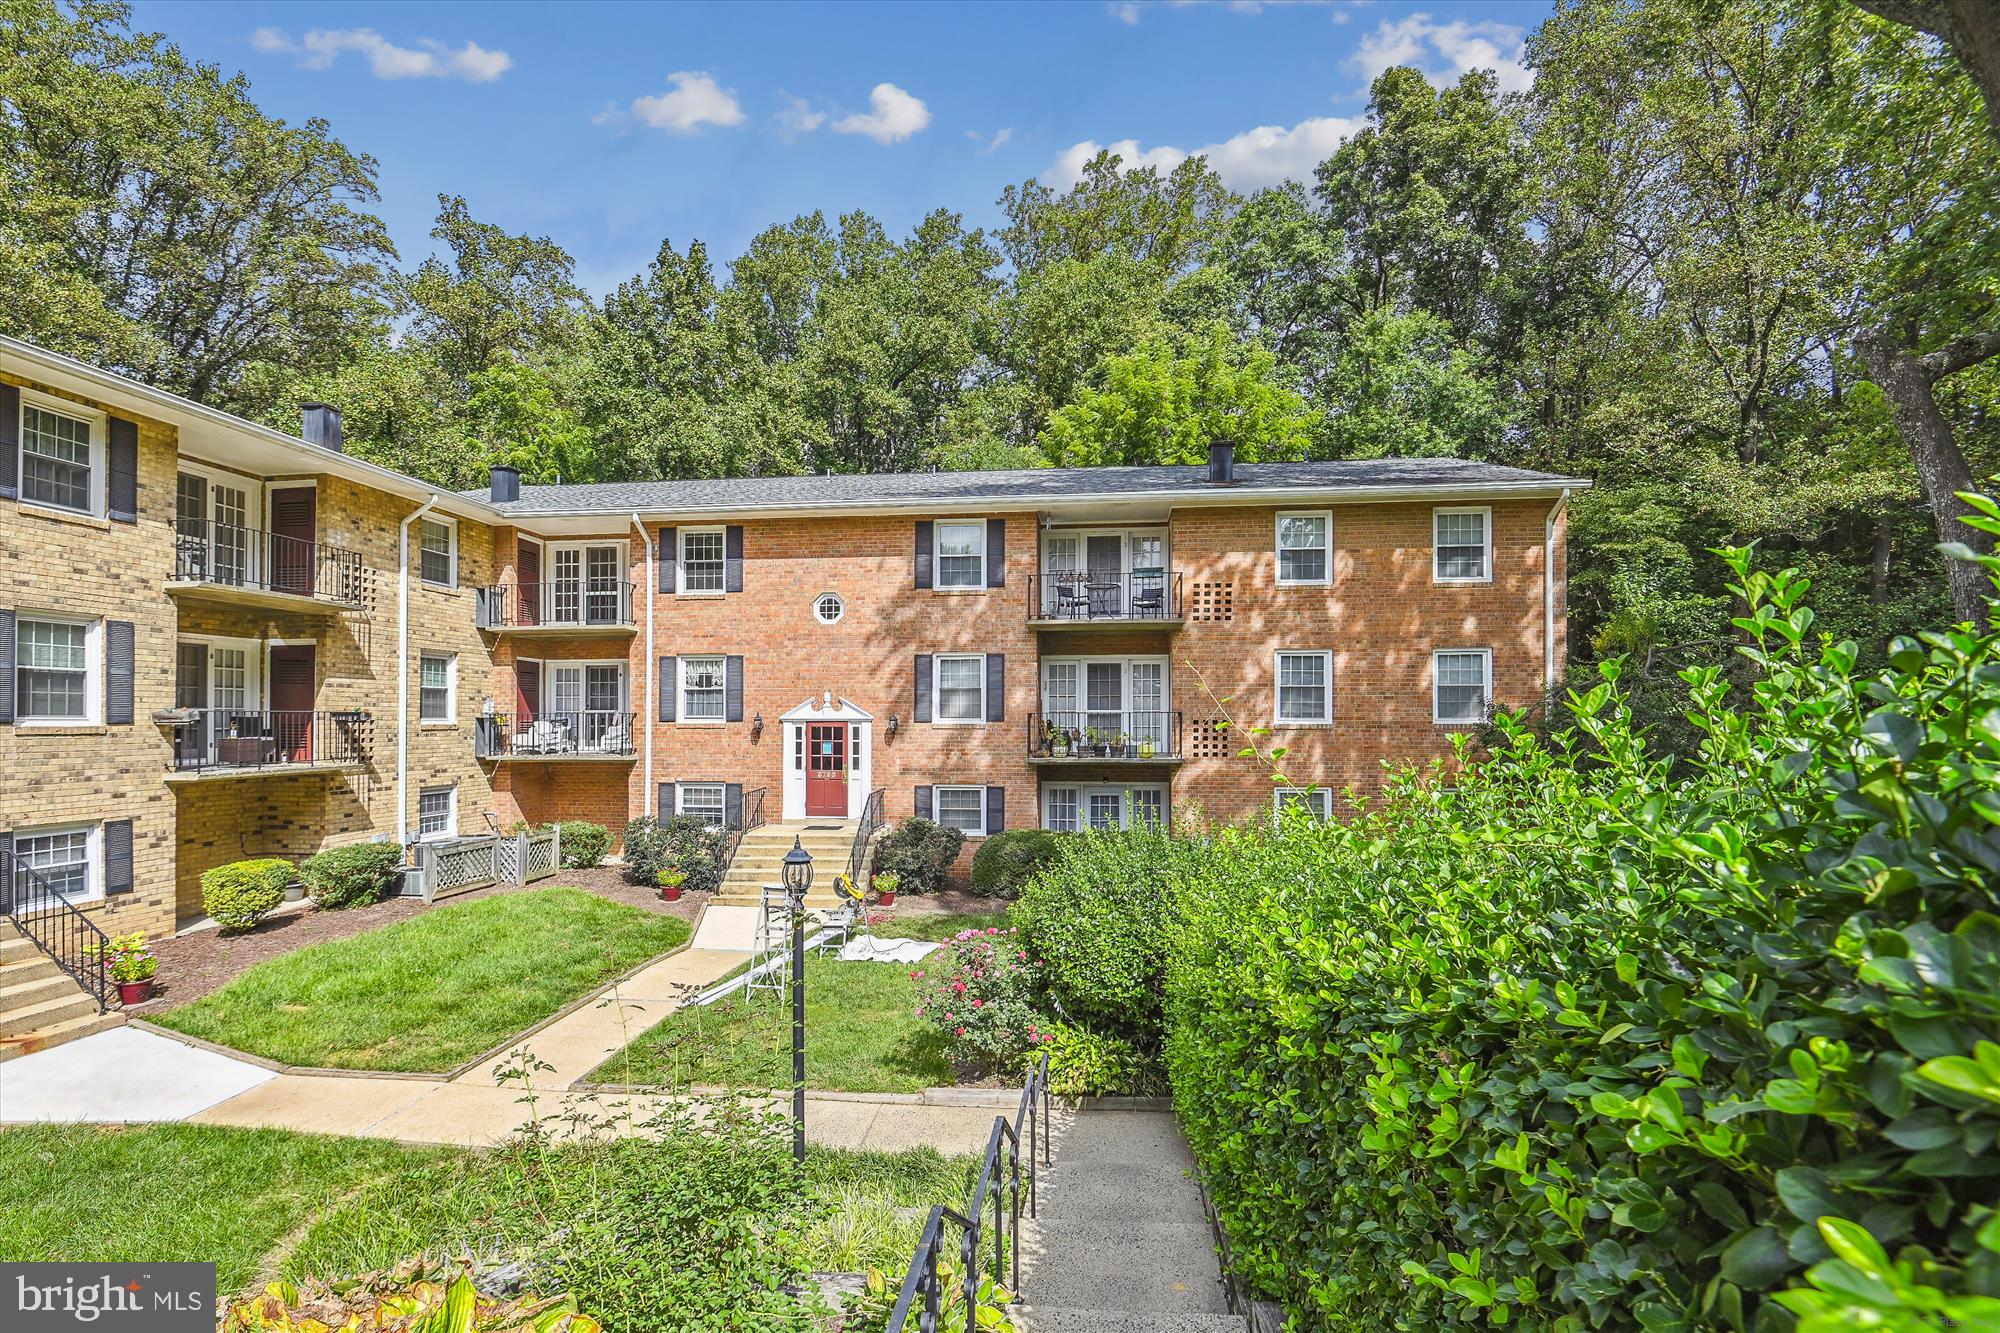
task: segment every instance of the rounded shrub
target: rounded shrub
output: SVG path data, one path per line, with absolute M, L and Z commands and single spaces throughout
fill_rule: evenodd
M 1093 831 L 1060 838 L 1055 853 L 1024 886 L 1012 913 L 1032 954 L 1045 961 L 1044 982 L 1048 997 L 1069 1020 L 1128 1037 L 1147 1049 L 1157 1047 L 1166 956 L 1167 883 L 1177 861 L 1186 855 L 1183 846 L 1156 829 Z
M 974 855 L 971 871 L 972 887 L 977 894 L 1007 898 L 1017 897 L 1023 884 L 1044 863 L 1054 856 L 1063 834 L 1039 829 L 1006 830 L 988 838 Z
M 1049 1054 L 1049 1091 L 1059 1096 L 1158 1095 L 1165 1090 L 1165 1076 L 1158 1060 L 1142 1055 L 1129 1040 L 1058 1020 L 1040 1029 L 1038 1050 Z
M 586 821 L 563 821 L 558 824 L 562 866 L 568 869 L 594 868 L 601 864 L 611 845 L 611 835 L 609 829 L 602 825 Z
M 403 850 L 398 844 L 365 842 L 329 849 L 306 860 L 299 866 L 299 876 L 319 907 L 337 909 L 374 902 L 386 895 L 397 881 L 403 861 Z
M 899 891 L 908 894 L 936 893 L 944 889 L 949 881 L 949 873 L 963 846 L 965 835 L 957 830 L 920 817 L 907 818 L 881 838 L 876 848 L 874 866 L 876 873 L 887 872 L 899 876 Z
M 291 863 L 276 857 L 237 861 L 210 869 L 201 875 L 204 911 L 226 931 L 248 930 L 280 904 L 295 872 Z
M 657 884 L 660 871 L 677 868 L 684 876 L 683 888 L 688 891 L 711 891 L 719 887 L 722 875 L 721 854 L 726 832 L 694 816 L 678 814 L 663 822 L 645 816 L 628 822 L 624 831 L 624 877 L 628 882 L 651 887 Z

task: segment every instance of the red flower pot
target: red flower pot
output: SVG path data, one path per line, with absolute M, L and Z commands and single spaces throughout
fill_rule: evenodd
M 683 886 L 676 885 L 674 886 L 662 886 L 661 893 L 663 900 L 667 902 L 675 902 L 681 899 L 683 891 Z
M 149 1001 L 152 997 L 154 989 L 154 980 L 148 979 L 139 981 L 117 983 L 122 1003 L 127 1006 L 139 1004 Z
M 896 891 L 878 891 L 878 905 L 885 907 L 891 906 L 895 903 Z

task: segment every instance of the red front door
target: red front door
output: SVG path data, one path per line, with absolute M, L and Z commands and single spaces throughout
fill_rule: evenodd
M 315 688 L 315 648 L 311 646 L 278 646 L 270 649 L 270 689 L 271 731 L 276 759 L 280 762 L 309 763 L 313 760 L 313 711 Z
M 807 728 L 807 761 L 805 795 L 805 815 L 810 816 L 846 817 L 847 811 L 848 727 L 846 723 L 808 723 Z

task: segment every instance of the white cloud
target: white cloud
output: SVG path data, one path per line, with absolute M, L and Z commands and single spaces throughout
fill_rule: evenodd
M 931 118 L 925 103 L 894 84 L 884 82 L 875 86 L 870 93 L 871 112 L 853 114 L 833 122 L 832 128 L 840 133 L 865 135 L 882 144 L 900 142 L 925 128 Z
M 1419 69 L 1434 83 L 1452 82 L 1472 68 L 1494 70 L 1500 92 L 1523 92 L 1533 84 L 1533 74 L 1523 64 L 1525 34 L 1519 26 L 1495 21 L 1468 22 L 1459 18 L 1440 24 L 1421 11 L 1396 20 L 1383 19 L 1373 33 L 1363 36 L 1350 63 L 1370 83 L 1390 66 L 1409 65 Z
M 1012 127 L 1003 127 L 994 134 L 985 150 L 990 153 L 996 151 L 1010 143 L 1013 137 L 1014 131 Z
M 1109 151 L 1122 159 L 1122 168 L 1128 171 L 1150 166 L 1164 173 L 1172 170 L 1190 155 L 1186 152 L 1168 145 L 1142 150 L 1136 140 L 1126 139 L 1106 145 L 1093 140 L 1079 142 L 1063 152 L 1047 172 L 1049 182 L 1060 188 L 1070 188 L 1082 179 L 1084 167 L 1102 151 Z
M 671 91 L 642 96 L 634 100 L 628 109 L 608 108 L 593 119 L 598 124 L 638 124 L 681 133 L 693 133 L 705 125 L 735 126 L 746 118 L 734 93 L 721 87 L 709 73 L 702 71 L 678 71 L 668 74 Z
M 419 38 L 413 47 L 397 46 L 371 28 L 311 29 L 295 42 L 285 29 L 261 26 L 252 35 L 252 46 L 261 53 L 295 55 L 300 68 L 322 70 L 330 68 L 341 54 L 353 52 L 367 57 L 372 73 L 379 78 L 455 78 L 479 83 L 495 81 L 514 64 L 506 51 L 486 49 L 469 40 L 456 48 L 430 38 Z
M 824 125 L 828 118 L 827 112 L 813 109 L 805 99 L 781 91 L 780 95 L 785 104 L 774 117 L 782 134 L 787 136 L 816 131 Z
M 1190 150 L 1163 144 L 1145 150 L 1131 138 L 1104 146 L 1092 140 L 1076 144 L 1060 155 L 1048 173 L 1050 183 L 1065 189 L 1081 180 L 1083 167 L 1104 147 L 1121 157 L 1125 170 L 1151 166 L 1165 173 L 1192 155 L 1203 155 L 1231 189 L 1249 191 L 1272 186 L 1287 180 L 1310 181 L 1314 168 L 1365 123 L 1360 118 L 1314 117 L 1290 128 L 1260 125 L 1221 142 Z

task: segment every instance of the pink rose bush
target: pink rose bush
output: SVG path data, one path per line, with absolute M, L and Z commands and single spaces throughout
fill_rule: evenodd
M 915 1015 L 944 1036 L 948 1055 L 957 1063 L 983 1067 L 1010 1067 L 1041 1038 L 1046 1025 L 1038 1019 L 1031 1002 L 1036 986 L 1036 971 L 1012 928 L 989 927 L 963 931 L 945 942 L 910 973 L 917 988 Z

